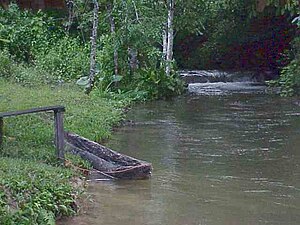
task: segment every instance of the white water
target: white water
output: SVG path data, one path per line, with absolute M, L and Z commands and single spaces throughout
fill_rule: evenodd
M 260 83 L 252 82 L 216 82 L 214 83 L 197 83 L 189 84 L 188 89 L 189 92 L 192 93 L 199 95 L 220 95 L 236 93 L 261 93 L 265 92 L 266 88 L 266 86 Z

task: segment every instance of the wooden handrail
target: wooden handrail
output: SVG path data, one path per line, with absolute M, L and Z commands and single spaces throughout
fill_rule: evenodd
M 5 112 L 0 112 L 0 117 L 7 117 L 20 115 L 33 113 L 42 112 L 50 111 L 59 112 L 63 112 L 65 111 L 65 107 L 63 106 L 50 106 L 46 107 L 42 107 L 34 108 L 26 110 L 15 111 Z
M 57 151 L 57 157 L 64 162 L 65 157 L 64 156 L 64 135 L 63 118 L 63 114 L 65 111 L 65 107 L 63 106 L 49 106 L 45 107 L 42 107 L 34 108 L 26 110 L 3 112 L 0 113 L 0 147 L 2 146 L 4 133 L 3 130 L 4 121 L 3 120 L 4 117 L 8 117 L 21 115 L 34 113 L 52 111 L 54 112 L 54 119 L 55 139 L 55 144 Z

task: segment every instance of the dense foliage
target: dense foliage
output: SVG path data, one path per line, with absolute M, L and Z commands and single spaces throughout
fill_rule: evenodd
M 55 217 L 65 215 L 73 215 L 76 210 L 76 204 L 75 199 L 76 193 L 68 180 L 72 177 L 72 171 L 64 170 L 40 163 L 34 163 L 27 161 L 19 160 L 15 160 L 7 158 L 0 158 L 1 167 L 0 174 L 0 224 L 7 225 L 15 224 L 22 225 L 44 224 L 55 225 Z
M 146 88 L 144 77 L 151 73 L 157 73 L 158 77 L 163 67 L 159 45 L 161 36 L 160 31 L 162 20 L 160 15 L 155 15 L 152 6 L 149 2 L 143 2 L 135 3 L 130 1 L 126 2 L 116 1 L 110 11 L 106 10 L 109 3 L 104 3 L 100 13 L 100 19 L 96 61 L 97 66 L 96 79 L 97 91 L 116 91 L 120 92 L 129 91 L 145 92 L 144 98 L 156 98 L 175 95 L 182 92 L 184 86 L 175 75 L 162 79 L 148 79 Z M 91 6 L 83 1 L 74 1 L 76 5 L 76 15 L 80 13 L 74 20 L 68 32 L 65 28 L 68 16 L 64 11 L 53 17 L 50 13 L 40 12 L 20 11 L 16 5 L 11 5 L 8 10 L 0 9 L 0 47 L 4 52 L 1 57 L 1 61 L 8 57 L 20 63 L 19 68 L 29 68 L 47 75 L 36 76 L 36 82 L 48 83 L 57 82 L 73 82 L 89 74 L 90 58 L 89 54 L 90 50 L 88 39 L 90 35 Z M 12 77 L 16 81 L 33 80 L 26 77 L 32 76 L 28 73 L 20 73 L 19 77 Z M 108 17 L 110 16 L 113 21 L 114 30 L 112 33 Z M 11 71 L 7 71 L 2 74 L 8 78 Z M 117 65 L 114 64 L 114 57 L 117 53 Z M 153 89 L 160 93 L 153 94 Z M 114 76 L 120 76 L 117 81 Z M 3 66 L 9 64 L 4 62 Z
M 294 1 L 289 1 L 284 5 L 280 7 L 277 7 L 277 9 L 281 9 L 281 13 L 288 13 L 292 19 L 290 19 L 296 29 L 295 33 L 290 44 L 289 48 L 285 49 L 278 61 L 282 64 L 280 73 L 280 77 L 276 80 L 270 82 L 271 85 L 277 86 L 281 88 L 281 96 L 291 96 L 300 94 L 300 38 L 299 34 L 300 30 L 300 12 L 299 1 L 292 0 Z
M 46 52 L 50 47 L 56 43 L 58 39 L 62 36 L 61 30 L 57 29 L 57 24 L 53 18 L 49 17 L 44 13 L 40 12 L 34 13 L 27 11 L 20 11 L 17 5 L 12 4 L 7 10 L 0 8 L 0 39 L 1 37 L 0 45 L 1 49 L 7 49 L 14 57 L 14 59 L 20 62 L 32 62 L 35 58 L 36 54 L 42 52 Z
M 300 47 L 300 38 L 296 37 L 293 41 L 292 44 L 292 48 L 291 50 L 286 52 L 285 57 L 285 58 L 289 63 L 281 69 L 281 71 L 279 79 L 272 81 L 268 83 L 273 86 L 277 86 L 281 88 L 281 95 L 284 96 L 288 96 L 299 95 L 300 93 L 300 51 L 299 53 Z
M 182 92 L 182 85 L 174 72 L 177 63 L 180 68 L 214 69 L 227 69 L 265 71 L 271 71 L 275 74 L 284 67 L 282 55 L 290 48 L 290 42 L 295 36 L 295 27 L 291 22 L 299 12 L 299 2 L 294 0 L 285 2 L 279 1 L 241 1 L 235 0 L 209 1 L 195 0 L 187 1 L 176 0 L 174 25 L 175 31 L 175 59 L 173 63 L 173 75 L 160 80 L 148 79 L 145 87 L 145 77 L 152 73 L 157 73 L 156 77 L 160 77 L 166 63 L 163 58 L 163 35 L 167 17 L 167 5 L 165 1 L 112 1 L 106 0 L 100 2 L 96 65 L 96 86 L 100 92 L 144 92 L 146 98 L 156 98 L 175 95 Z M 90 46 L 89 39 L 91 32 L 91 25 L 93 4 L 85 0 L 75 0 L 69 12 L 59 12 L 55 14 L 40 12 L 20 11 L 16 5 L 11 5 L 8 10 L 0 10 L 1 17 L 0 36 L 0 48 L 6 50 L 14 60 L 29 63 L 42 73 L 46 73 L 49 78 L 44 83 L 58 82 L 75 82 L 80 78 L 88 77 L 90 62 Z M 290 57 L 287 63 L 291 62 L 294 58 Z M 160 93 L 155 95 L 154 90 Z M 294 66 L 298 63 L 293 61 Z
M 90 95 L 86 95 L 76 84 L 85 88 L 89 79 L 91 57 L 90 40 L 93 16 L 93 1 L 83 0 L 73 0 L 66 11 L 53 12 L 20 10 L 16 4 L 12 4 L 6 9 L 0 9 L 0 111 L 14 110 L 47 105 L 62 104 L 66 106 L 65 125 L 67 129 L 94 140 L 109 138 L 111 126 L 121 119 L 121 107 L 133 100 L 144 100 L 165 98 L 180 94 L 185 90 L 176 72 L 177 68 L 218 69 L 254 69 L 259 72 L 266 70 L 280 71 L 279 79 L 270 83 L 281 87 L 282 95 L 288 96 L 300 93 L 300 74 L 299 1 L 261 0 L 257 1 L 223 0 L 206 1 L 202 0 L 175 0 L 173 28 L 175 32 L 175 59 L 166 61 L 165 37 L 174 34 L 166 32 L 172 10 L 168 4 L 174 0 L 161 1 L 151 0 L 134 1 L 130 0 L 100 0 L 100 4 L 96 56 L 95 86 Z M 0 224 L 54 224 L 54 217 L 74 214 L 77 189 L 69 184 L 74 174 L 67 169 L 58 168 L 55 162 L 55 150 L 52 146 L 52 117 L 46 114 L 7 119 L 5 125 L 4 147 L 1 151 L 0 166 Z M 77 158 L 72 158 L 73 163 L 89 166 Z M 170 66 L 171 73 L 166 72 L 166 66 Z M 32 132 L 27 132 L 29 127 L 33 127 Z

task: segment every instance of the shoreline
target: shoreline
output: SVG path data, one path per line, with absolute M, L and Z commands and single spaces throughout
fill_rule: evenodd
M 0 224 L 16 224 L 28 220 L 32 224 L 39 224 L 46 221 L 54 225 L 57 218 L 76 215 L 76 211 L 80 208 L 80 199 L 86 184 L 79 171 L 74 170 L 73 166 L 60 167 L 57 162 L 54 147 L 52 142 L 53 138 L 52 116 L 47 113 L 43 113 L 26 116 L 19 116 L 5 119 L 4 128 L 4 141 L 0 159 L 1 163 L 0 180 Z M 73 131 L 93 140 L 104 140 L 108 139 L 116 126 L 122 119 L 124 115 L 123 107 L 128 106 L 128 100 L 123 102 L 96 96 L 87 96 L 79 89 L 75 87 L 63 86 L 53 88 L 48 86 L 38 87 L 26 87 L 0 78 L 0 106 L 1 112 L 58 104 L 66 106 L 65 121 L 65 130 Z M 80 168 L 88 168 L 89 164 L 78 157 L 66 154 L 66 158 L 73 165 Z

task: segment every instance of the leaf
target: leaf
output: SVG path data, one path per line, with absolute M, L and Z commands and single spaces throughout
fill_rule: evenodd
M 167 86 L 169 90 L 174 91 L 175 91 L 175 88 L 173 86 L 169 85 Z
M 295 17 L 292 21 L 292 23 L 295 23 L 299 25 L 300 23 L 300 16 Z
M 61 210 L 62 211 L 66 213 L 68 212 L 68 210 L 67 206 L 63 205 L 59 205 L 59 207 Z
M 88 76 L 84 76 L 86 77 L 81 77 L 81 78 L 77 80 L 76 84 L 80 86 L 87 86 L 89 84 L 90 80 Z
M 122 80 L 123 76 L 117 75 L 113 75 L 113 82 L 120 82 Z
M 9 40 L 0 38 L 0 42 L 9 43 L 11 42 Z

